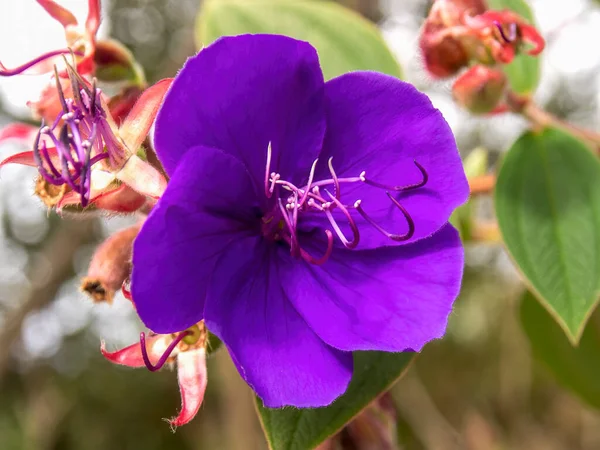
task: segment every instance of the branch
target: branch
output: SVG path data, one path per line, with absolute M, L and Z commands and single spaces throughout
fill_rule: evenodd
M 471 194 L 472 196 L 477 195 L 486 194 L 492 192 L 495 186 L 496 182 L 496 176 L 497 175 L 493 174 L 480 175 L 482 176 L 473 177 L 468 180 Z
M 592 144 L 596 151 L 600 152 L 600 133 L 571 124 L 555 116 L 536 105 L 530 98 L 521 96 L 513 92 L 509 92 L 506 97 L 506 100 L 510 110 L 525 117 L 528 121 L 538 128 L 551 127 L 555 127 L 567 132 L 580 139 Z

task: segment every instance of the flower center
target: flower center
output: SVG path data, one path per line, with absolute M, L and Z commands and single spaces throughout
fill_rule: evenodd
M 328 165 L 331 178 L 314 180 L 318 159 L 314 161 L 311 167 L 306 185 L 299 187 L 288 181 L 282 179 L 279 173 L 271 171 L 272 148 L 269 142 L 264 183 L 264 191 L 267 198 L 275 197 L 275 205 L 273 211 L 262 219 L 261 230 L 264 237 L 276 241 L 283 240 L 289 244 L 291 254 L 313 264 L 319 265 L 325 263 L 333 251 L 334 233 L 342 244 L 349 249 L 357 248 L 360 238 L 360 232 L 353 215 L 353 211 L 357 212 L 364 220 L 385 236 L 394 241 L 406 241 L 413 236 L 415 229 L 414 222 L 408 212 L 390 192 L 397 192 L 413 190 L 425 186 L 428 181 L 428 173 L 415 159 L 414 163 L 421 173 L 422 179 L 418 183 L 402 186 L 390 186 L 368 179 L 365 170 L 355 177 L 339 178 L 332 165 L 333 157 L 329 158 Z M 357 199 L 350 205 L 343 202 L 341 198 L 342 185 L 362 183 L 384 190 L 393 205 L 399 209 L 408 223 L 408 231 L 402 235 L 388 232 L 367 214 L 363 208 L 361 199 Z M 321 257 L 314 257 L 301 247 L 298 238 L 298 221 L 301 214 L 307 212 L 314 212 L 325 215 L 333 231 L 324 229 L 327 241 L 327 248 Z M 352 236 L 346 236 L 338 223 L 340 213 L 346 219 Z
M 86 207 L 89 201 L 92 165 L 107 158 L 113 165 L 123 152 L 106 119 L 106 114 L 101 106 L 101 91 L 96 89 L 95 81 L 90 89 L 80 77 L 69 66 L 68 71 L 73 91 L 73 98 L 65 98 L 58 73 L 55 68 L 56 87 L 63 111 L 57 116 L 53 124 L 47 127 L 43 122 L 34 144 L 33 151 L 41 176 L 51 185 L 67 185 L 74 191 L 80 194 L 82 206 Z M 51 156 L 46 140 L 51 142 L 56 151 L 56 157 Z

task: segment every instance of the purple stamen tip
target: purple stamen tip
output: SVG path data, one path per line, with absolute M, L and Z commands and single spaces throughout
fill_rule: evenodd
M 150 361 L 146 346 L 146 337 L 144 332 L 140 332 L 140 342 L 142 357 L 145 365 L 149 371 L 153 372 L 157 371 L 162 368 L 169 358 L 176 347 L 181 341 L 185 337 L 190 334 L 189 330 L 178 334 L 173 340 L 159 359 L 155 365 Z
M 509 24 L 509 33 L 511 33 L 507 36 L 503 27 L 498 21 L 494 21 L 494 24 L 498 30 L 502 38 L 505 42 L 505 43 L 510 44 L 514 42 L 517 38 L 517 24 L 513 23 Z

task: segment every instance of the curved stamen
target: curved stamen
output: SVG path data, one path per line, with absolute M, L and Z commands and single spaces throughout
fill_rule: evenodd
M 305 189 L 304 190 L 303 194 L 298 206 L 301 207 L 305 202 L 309 195 L 314 176 L 315 171 L 317 163 L 318 163 L 318 157 L 313 163 L 311 167 L 307 184 Z
M 191 333 L 188 332 L 188 330 L 177 335 L 169 345 L 165 351 L 161 356 L 155 365 L 151 363 L 146 346 L 145 332 L 140 332 L 140 343 L 143 361 L 149 371 L 154 372 L 162 368 L 169 358 L 176 347 L 181 341 L 184 337 Z
M 383 184 L 370 180 L 366 179 L 366 172 L 362 172 L 360 176 L 361 180 L 367 184 L 380 188 L 388 190 L 397 191 L 405 191 L 414 189 L 422 187 L 426 185 L 428 181 L 428 174 L 424 167 L 415 160 L 413 162 L 418 169 L 421 173 L 423 179 L 419 182 L 405 186 L 391 186 Z
M 90 159 L 90 166 L 100 161 L 108 158 L 109 157 L 108 153 L 104 152 L 94 156 L 94 157 Z
M 271 176 L 270 169 L 272 153 L 271 142 L 269 142 L 267 150 L 267 157 L 265 173 L 265 180 L 264 184 L 265 194 L 267 198 L 271 198 L 274 188 L 274 184 L 270 183 L 270 178 Z
M 333 233 L 329 230 L 324 230 L 327 237 L 327 248 L 324 254 L 320 258 L 316 259 L 311 255 L 300 247 L 300 256 L 306 261 L 311 264 L 316 265 L 322 265 L 328 260 L 332 253 L 333 249 Z
M 40 152 L 40 148 L 39 147 L 40 143 L 41 129 L 37 134 L 34 142 L 33 149 L 33 155 L 40 174 L 47 182 L 53 185 L 61 185 L 65 183 L 65 181 L 59 175 L 56 170 L 53 172 L 57 172 L 56 176 L 48 172 L 44 166 Z
M 325 189 L 325 193 L 330 197 L 332 201 L 346 217 L 349 225 L 353 234 L 353 238 L 351 241 L 347 239 L 337 223 L 330 210 L 330 208 L 325 207 L 324 211 L 329 221 L 341 242 L 346 248 L 351 249 L 355 248 L 358 245 L 360 236 L 358 228 L 348 209 L 336 198 Z
M 333 157 L 330 157 L 328 161 L 328 167 L 332 176 L 332 178 L 334 186 L 334 194 L 335 198 L 339 200 L 340 198 L 340 183 L 338 178 L 333 168 L 332 163 Z
M 28 69 L 42 62 L 53 57 L 66 54 L 70 54 L 72 50 L 66 49 L 52 51 L 44 54 L 24 64 L 13 69 L 9 69 L 5 67 L 1 62 L 0 65 L 0 76 L 12 76 L 20 74 L 24 72 Z
M 61 176 L 51 159 L 47 146 L 45 142 L 42 142 L 41 151 L 41 155 L 52 173 L 57 179 L 61 179 Z M 40 151 L 39 146 L 39 142 L 38 145 L 38 151 Z
M 80 187 L 75 184 L 75 179 L 73 174 L 69 167 L 69 163 L 70 161 L 73 168 L 73 172 L 78 172 L 79 164 L 76 164 L 70 153 L 70 143 L 66 126 L 61 129 L 59 135 L 59 139 L 55 143 L 59 151 L 59 155 L 61 162 L 62 177 L 71 188 L 76 192 L 82 193 Z
M 404 216 L 408 224 L 408 231 L 403 234 L 393 234 L 388 232 L 375 222 L 371 217 L 366 214 L 361 205 L 361 200 L 357 200 L 354 205 L 354 207 L 364 219 L 385 236 L 395 241 L 404 241 L 408 240 L 413 236 L 415 229 L 414 221 L 405 208 L 388 192 L 386 192 L 391 201 L 398 207 Z

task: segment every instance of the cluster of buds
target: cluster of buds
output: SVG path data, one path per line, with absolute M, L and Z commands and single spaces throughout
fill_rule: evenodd
M 84 215 L 99 212 L 146 215 L 165 190 L 167 182 L 162 168 L 153 155 L 147 135 L 173 79 L 164 79 L 148 87 L 142 70 L 129 51 L 117 42 L 97 40 L 96 35 L 100 22 L 100 0 L 88 0 L 89 12 L 84 27 L 80 27 L 73 14 L 52 0 L 36 0 L 48 13 L 65 28 L 66 48 L 46 53 L 11 70 L 0 63 L 0 76 L 13 76 L 32 73 L 49 75 L 49 82 L 39 97 L 28 102 L 33 118 L 40 121 L 39 126 L 16 123 L 0 129 L 0 142 L 14 138 L 29 149 L 0 161 L 0 167 L 12 163 L 36 167 L 38 172 L 34 191 L 46 206 L 61 214 Z M 116 352 L 108 352 L 102 342 L 101 353 L 111 362 L 132 367 L 146 367 L 152 371 L 176 365 L 182 400 L 182 409 L 178 416 L 168 421 L 175 427 L 185 424 L 195 416 L 203 400 L 207 382 L 206 365 L 208 334 L 202 322 L 185 331 L 174 335 L 141 334 L 140 342 Z M 139 223 L 110 236 L 95 252 L 81 287 L 95 302 L 112 303 L 119 289 L 135 305 L 127 288 L 130 274 L 133 243 L 141 227 Z M 106 91 L 116 93 L 108 97 Z
M 453 85 L 453 93 L 455 100 L 472 112 L 478 114 L 506 111 L 503 102 L 507 81 L 501 66 L 512 62 L 517 55 L 524 50 L 530 55 L 537 55 L 544 49 L 545 43 L 538 31 L 522 17 L 510 10 L 488 10 L 484 0 L 436 0 L 433 5 L 423 27 L 419 43 L 427 71 L 435 78 L 447 78 L 458 74 L 463 71 Z

